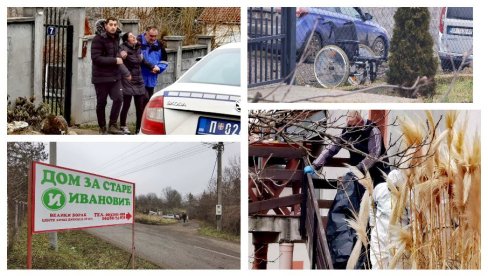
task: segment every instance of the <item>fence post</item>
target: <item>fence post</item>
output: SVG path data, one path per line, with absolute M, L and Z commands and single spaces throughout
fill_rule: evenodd
M 67 9 L 66 14 L 73 27 L 72 59 L 71 96 L 71 124 L 79 124 L 83 119 L 83 97 L 85 93 L 83 84 L 85 80 L 81 78 L 85 75 L 79 72 L 88 69 L 83 66 L 83 56 L 78 54 L 83 51 L 79 47 L 83 47 L 83 43 L 85 28 L 85 23 L 86 12 L 84 7 L 71 7 Z M 91 73 L 91 67 L 89 69 Z
M 287 84 L 291 84 L 293 80 L 291 76 L 296 66 L 296 43 L 295 45 L 296 37 L 296 7 L 289 7 L 287 8 L 283 8 L 282 21 L 283 19 L 282 25 L 285 29 L 286 34 L 288 38 L 284 41 L 285 45 L 285 55 L 283 56 L 284 60 L 283 76 Z
M 33 14 L 35 21 L 34 25 L 33 44 L 33 64 L 34 68 L 33 75 L 33 95 L 35 98 L 35 103 L 37 104 L 42 101 L 42 89 L 43 81 L 42 83 L 43 75 L 43 62 L 44 30 L 44 8 L 34 8 Z
M 167 48 L 171 48 L 176 50 L 176 57 L 174 63 L 174 72 L 175 80 L 176 80 L 181 76 L 182 66 L 182 51 L 183 41 L 185 37 L 183 36 L 165 36 L 164 39 L 167 43 Z
M 207 54 L 211 52 L 212 48 L 212 41 L 214 37 L 215 36 L 209 35 L 197 35 L 197 43 L 202 45 L 206 45 L 207 47 Z
M 140 20 L 138 19 L 119 19 L 119 21 L 121 25 L 121 30 L 124 32 L 130 32 L 136 36 L 138 35 L 139 31 L 139 26 Z

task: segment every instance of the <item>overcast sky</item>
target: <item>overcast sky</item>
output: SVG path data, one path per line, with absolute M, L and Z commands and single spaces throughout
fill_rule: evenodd
M 171 187 L 179 192 L 183 196 L 190 192 L 196 195 L 204 191 L 208 186 L 216 160 L 216 151 L 211 148 L 213 144 L 207 143 L 181 143 L 177 142 L 141 143 L 121 143 L 107 142 L 91 143 L 57 142 L 57 165 L 137 183 L 136 184 L 136 195 L 145 194 L 153 192 L 161 197 L 161 190 L 167 187 Z M 240 143 L 224 143 L 223 165 L 224 167 L 234 158 L 239 159 Z M 217 172 L 215 167 L 214 178 Z

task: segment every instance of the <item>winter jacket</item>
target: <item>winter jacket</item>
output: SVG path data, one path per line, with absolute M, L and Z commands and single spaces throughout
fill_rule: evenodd
M 96 23 L 96 35 L 92 42 L 91 48 L 92 70 L 92 84 L 115 82 L 121 79 L 120 69 L 116 59 L 118 57 L 119 49 L 119 40 L 120 30 L 118 28 L 113 38 L 107 34 L 104 27 L 105 25 L 105 20 L 98 20 Z
M 141 54 L 140 43 L 132 46 L 125 42 L 119 46 L 119 51 L 127 51 L 127 55 L 124 61 L 124 65 L 127 69 L 131 76 L 131 81 L 128 80 L 124 77 L 122 80 L 123 88 L 123 95 L 144 95 L 145 93 L 144 83 L 141 71 L 141 67 L 151 68 L 151 64 L 147 63 L 142 57 Z
M 373 163 L 367 167 L 375 185 L 384 181 L 382 172 L 387 174 L 391 171 L 387 164 L 389 161 L 387 156 L 386 158 L 386 150 L 380 133 L 375 124 L 368 119 L 363 126 L 344 128 L 340 138 L 336 144 L 330 146 L 320 154 L 313 164 L 316 169 L 322 166 L 339 151 L 342 147 L 349 148 L 352 146 L 356 149 L 364 153 L 373 155 L 371 145 L 374 148 L 379 150 L 379 157 L 383 156 L 380 160 L 381 162 L 371 162 L 362 154 L 353 151 L 349 151 L 350 155 L 350 160 L 349 164 L 353 166 L 357 166 L 361 169 L 363 169 L 364 164 L 368 162 Z M 369 140 L 373 140 L 376 142 L 372 145 Z M 376 132 L 372 131 L 376 128 Z
M 141 49 L 143 54 L 143 56 L 146 61 L 154 66 L 154 65 L 165 64 L 162 62 L 167 62 L 167 54 L 161 41 L 156 41 L 153 45 L 149 45 L 143 33 L 138 36 L 137 39 L 141 45 Z M 147 67 L 142 67 L 142 75 L 144 80 L 145 86 L 150 87 L 156 87 L 158 75 L 162 73 L 165 70 L 160 70 L 158 74 L 152 73 L 151 69 L 145 68 Z M 160 68 L 164 67 L 165 66 L 160 67 Z

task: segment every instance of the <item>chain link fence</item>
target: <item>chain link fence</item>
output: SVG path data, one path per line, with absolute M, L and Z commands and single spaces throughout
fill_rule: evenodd
M 378 79 L 384 82 L 388 68 L 388 57 L 395 25 L 394 16 L 398 8 L 394 7 L 370 7 L 366 8 L 338 7 L 304 8 L 298 7 L 296 14 L 296 38 L 297 60 L 296 84 L 322 87 L 315 78 L 313 66 L 315 56 L 320 49 L 334 40 L 334 34 L 331 30 L 331 25 L 340 26 L 347 22 L 354 22 L 357 38 L 360 44 L 369 47 L 377 56 L 384 57 L 386 61 L 378 68 Z M 430 15 L 429 32 L 434 42 L 433 51 L 439 61 L 438 74 L 450 74 L 454 71 L 459 71 L 465 69 L 467 73 L 471 73 L 473 45 L 473 7 L 465 7 L 445 8 L 441 7 L 428 7 Z

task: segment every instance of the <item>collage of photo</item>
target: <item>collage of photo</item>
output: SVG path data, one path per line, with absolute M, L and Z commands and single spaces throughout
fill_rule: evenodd
M 357 7 L 265 7 L 250 7 L 240 2 L 230 7 L 57 7 L 18 7 L 16 3 L 7 3 L 6 104 L 7 119 L 4 145 L 6 156 L 4 200 L 5 260 L 0 270 L 12 276 L 22 270 L 168 270 L 235 270 L 245 276 L 256 270 L 471 270 L 482 271 L 481 120 L 485 112 L 478 87 L 474 89 L 473 28 L 481 29 L 477 10 L 482 6 L 468 3 L 466 7 Z

